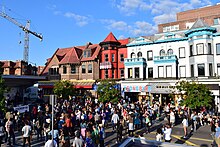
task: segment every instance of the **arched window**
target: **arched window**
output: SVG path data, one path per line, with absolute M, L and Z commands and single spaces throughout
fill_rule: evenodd
M 165 54 L 165 52 L 162 48 L 160 51 L 160 56 L 164 56 Z
M 173 55 L 173 50 L 171 49 L 170 48 L 167 52 L 168 55 Z
M 141 58 L 142 56 L 142 52 L 138 52 L 137 55 L 138 58 Z
M 131 58 L 136 58 L 136 56 L 134 52 L 131 53 Z

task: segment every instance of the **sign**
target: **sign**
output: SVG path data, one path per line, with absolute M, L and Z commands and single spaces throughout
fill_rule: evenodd
M 22 106 L 14 107 L 14 111 L 18 111 L 19 113 L 23 113 L 27 111 L 28 113 L 29 111 L 29 105 L 26 105 Z
M 150 92 L 151 90 L 151 86 L 150 85 L 142 86 L 132 85 L 134 86 L 124 86 L 123 88 L 124 92 Z

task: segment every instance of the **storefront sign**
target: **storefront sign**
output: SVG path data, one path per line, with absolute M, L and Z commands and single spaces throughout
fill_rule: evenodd
M 19 111 L 17 112 L 23 113 L 27 111 L 28 113 L 29 111 L 29 106 L 27 105 L 22 106 L 14 107 L 14 111 Z
M 132 86 L 124 86 L 123 89 L 124 92 L 142 92 L 142 91 L 146 92 L 150 92 L 151 90 L 151 86 L 150 85 L 142 86 L 138 86 L 134 85 Z

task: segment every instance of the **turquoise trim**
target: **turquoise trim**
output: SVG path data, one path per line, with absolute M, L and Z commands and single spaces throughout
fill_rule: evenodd
M 154 62 L 155 64 L 160 63 L 176 63 L 177 58 L 176 55 L 169 55 L 165 56 L 154 56 Z
M 142 66 L 146 65 L 146 59 L 144 58 L 126 58 L 124 62 L 124 65 L 127 66 L 140 65 L 144 65 Z
M 220 36 L 220 33 L 215 33 L 214 32 L 213 37 L 218 36 Z
M 198 28 L 186 31 L 185 34 L 187 36 L 192 33 L 200 31 L 204 31 L 215 32 L 216 30 L 216 28 L 212 27 L 205 27 L 201 28 Z
M 207 35 L 213 35 L 213 33 L 211 32 L 206 31 L 203 31 L 199 32 L 194 32 L 187 36 L 190 38 L 194 36 L 198 36 Z

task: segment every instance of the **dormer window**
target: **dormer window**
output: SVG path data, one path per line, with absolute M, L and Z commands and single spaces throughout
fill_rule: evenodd
M 84 50 L 83 57 L 87 58 L 85 57 L 91 57 L 91 50 Z
M 134 52 L 131 53 L 131 58 L 136 58 L 136 56 Z
M 171 49 L 170 48 L 167 52 L 168 55 L 173 55 L 173 50 Z

